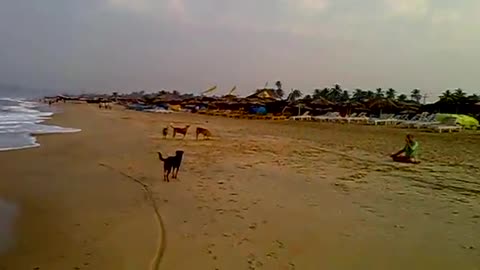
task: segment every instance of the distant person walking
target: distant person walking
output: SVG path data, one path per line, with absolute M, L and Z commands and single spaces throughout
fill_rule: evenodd
M 420 163 L 417 158 L 419 146 L 419 144 L 415 139 L 413 135 L 409 134 L 408 134 L 405 139 L 406 143 L 405 147 L 401 150 L 391 155 L 392 159 L 396 162 L 411 163 L 416 164 Z

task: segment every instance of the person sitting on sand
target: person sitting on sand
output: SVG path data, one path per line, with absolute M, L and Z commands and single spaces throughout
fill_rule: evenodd
M 419 145 L 419 144 L 415 139 L 413 135 L 409 134 L 406 137 L 406 144 L 404 148 L 396 153 L 392 154 L 391 156 L 395 162 L 399 162 L 410 163 L 418 164 L 420 162 L 417 160 L 417 156 Z

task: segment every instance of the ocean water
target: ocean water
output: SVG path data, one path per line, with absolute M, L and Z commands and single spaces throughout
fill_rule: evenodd
M 80 132 L 80 129 L 67 128 L 51 125 L 41 124 L 46 120 L 50 119 L 54 112 L 48 105 L 30 101 L 24 99 L 6 98 L 0 98 L 0 151 L 16 150 L 40 146 L 37 141 L 34 135 L 43 134 Z

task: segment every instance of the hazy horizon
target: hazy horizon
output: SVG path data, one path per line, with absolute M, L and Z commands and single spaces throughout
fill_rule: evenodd
M 218 94 L 224 94 L 236 84 L 239 95 L 245 95 L 269 82 L 272 87 L 277 79 L 282 81 L 285 91 L 295 87 L 306 93 L 338 83 L 346 89 L 394 88 L 401 93 L 407 93 L 417 87 L 434 99 L 445 89 L 461 88 L 470 93 L 479 92 L 480 86 L 475 73 L 480 67 L 480 54 L 476 51 L 480 41 L 479 17 L 480 2 L 472 0 L 449 1 L 445 0 L 298 0 L 231 1 L 207 0 L 202 1 L 186 0 L 95 0 L 73 1 L 51 0 L 40 1 L 6 0 L 0 4 L 0 82 L 38 89 L 51 89 L 77 92 L 155 90 L 165 89 L 196 93 L 215 85 L 219 87 Z

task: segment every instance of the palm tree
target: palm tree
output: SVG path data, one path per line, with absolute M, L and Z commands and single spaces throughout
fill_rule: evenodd
M 466 105 L 467 101 L 467 97 L 465 91 L 464 93 L 462 89 L 458 88 L 453 93 L 449 90 L 446 90 L 440 97 L 440 101 L 446 109 L 453 112 L 453 108 L 455 108 L 455 113 L 458 113 L 462 105 Z
M 292 90 L 292 91 L 289 95 L 287 99 L 288 101 L 293 102 L 297 100 L 302 97 L 303 93 L 300 90 L 296 89 L 294 90 Z
M 467 97 L 467 98 L 470 104 L 471 103 L 476 103 L 480 102 L 480 96 L 477 95 L 477 94 L 473 94 Z
M 373 91 L 369 90 L 367 90 L 365 94 L 365 98 L 369 100 L 374 98 L 375 97 L 375 93 Z
M 390 87 L 386 93 L 387 98 L 391 99 L 395 99 L 396 95 L 396 90 L 392 88 L 391 89 Z
M 366 92 L 361 89 L 356 89 L 353 95 L 353 99 L 357 101 L 362 101 L 364 98 L 365 100 Z
M 277 88 L 277 90 L 282 89 L 282 85 L 281 81 L 277 81 L 275 84 L 275 85 Z
M 328 98 L 330 95 L 330 90 L 327 88 L 323 88 L 325 89 L 322 89 L 320 93 L 321 95 L 321 97 Z
M 459 102 L 465 101 L 465 100 L 467 97 L 466 93 L 462 90 L 462 89 L 458 88 L 454 91 L 454 96 L 458 103 Z
M 283 98 L 284 94 L 284 91 L 282 89 L 279 89 L 275 90 L 276 95 L 280 98 Z
M 383 98 L 384 96 L 384 94 L 382 88 L 377 88 L 376 91 L 375 97 L 378 98 Z
M 330 92 L 328 88 L 324 88 L 323 90 L 317 89 L 315 89 L 313 95 L 313 99 L 317 99 L 321 97 L 327 99 L 329 99 L 329 96 Z
M 276 81 L 275 85 L 277 88 L 275 92 L 276 92 L 277 96 L 280 96 L 278 97 L 283 98 L 284 94 L 284 92 L 282 88 L 282 84 L 281 81 Z
M 340 101 L 342 96 L 343 91 L 340 85 L 335 83 L 334 88 L 333 88 L 329 90 L 329 99 L 332 101 Z
M 448 103 L 454 103 L 455 98 L 451 90 L 445 90 L 447 91 L 443 92 L 441 96 L 439 97 L 441 102 Z
M 398 101 L 402 102 L 406 102 L 408 98 L 407 95 L 403 94 L 402 94 L 398 96 L 397 99 Z
M 411 91 L 411 96 L 410 94 L 412 101 L 413 99 L 416 103 L 420 103 L 421 97 L 422 99 L 421 91 L 419 89 L 415 89 Z
M 349 100 L 350 99 L 350 95 L 348 91 L 346 90 L 344 90 L 341 95 L 340 100 L 344 102 Z

